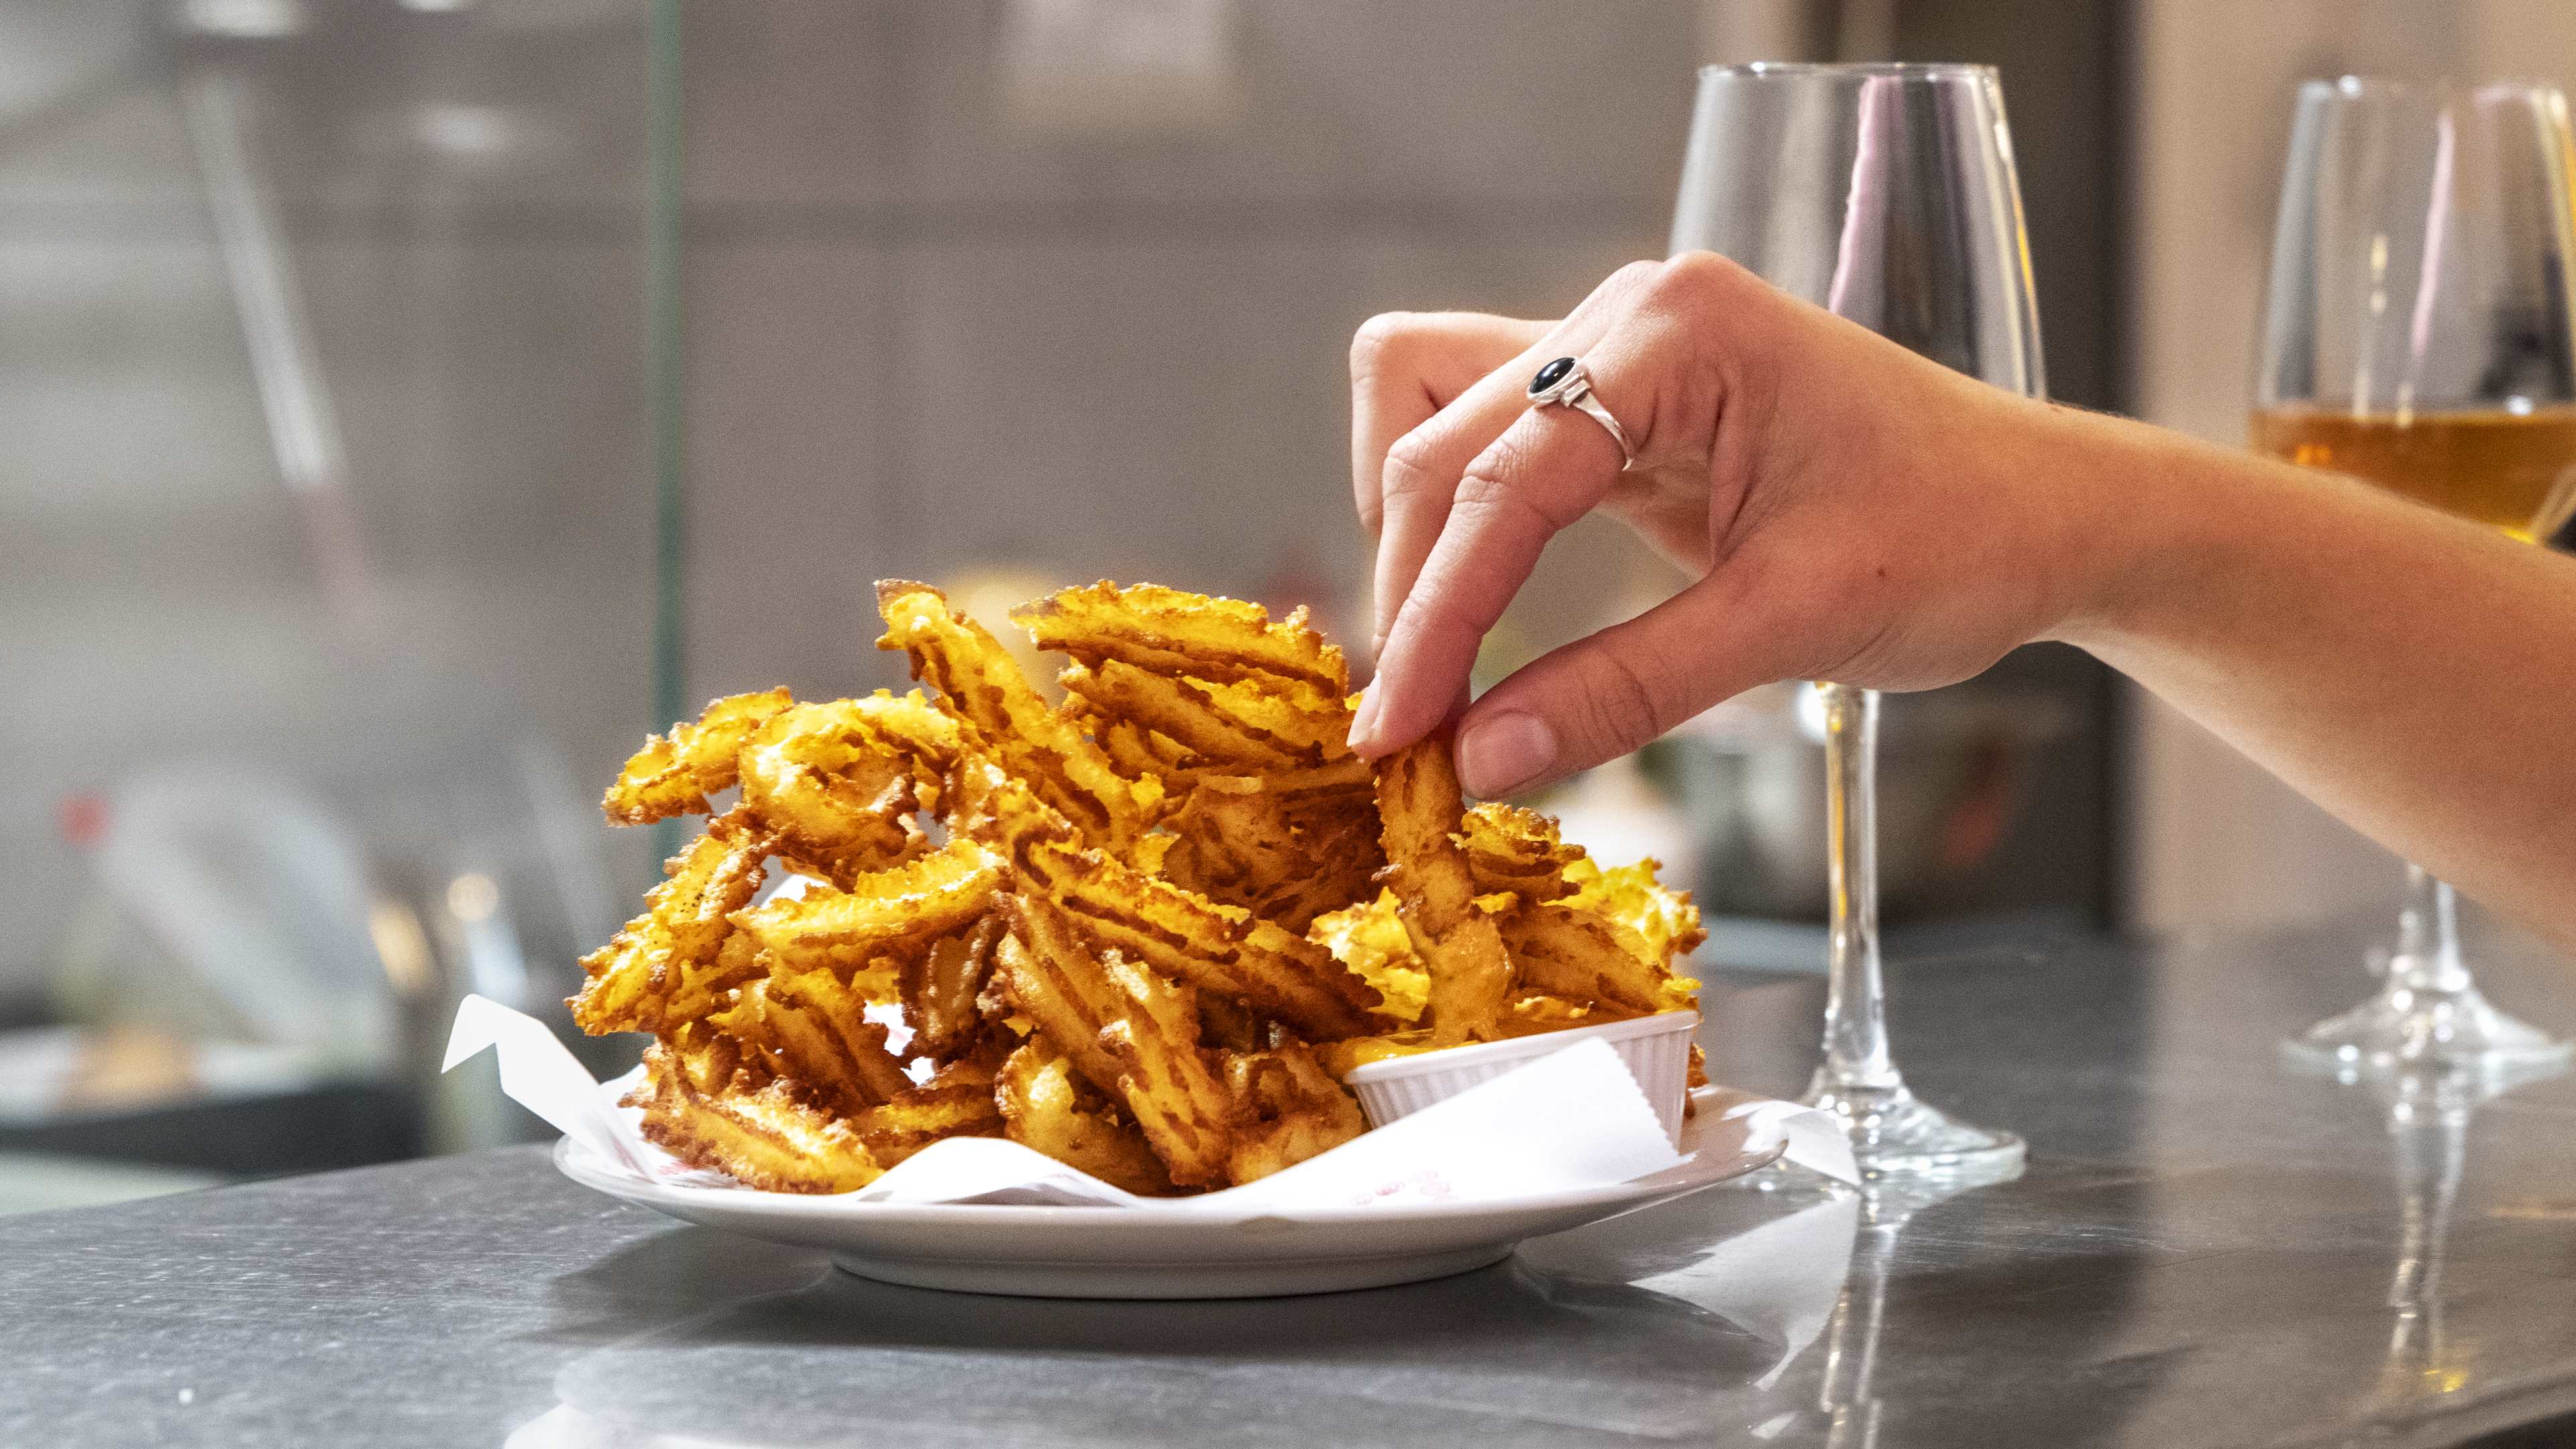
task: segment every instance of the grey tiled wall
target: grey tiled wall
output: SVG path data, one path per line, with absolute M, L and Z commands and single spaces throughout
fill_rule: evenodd
M 0 3 L 0 460 L 0 891 L 0 988 L 41 980 L 61 952 L 89 887 L 54 822 L 60 801 L 176 759 L 233 758 L 333 795 L 438 871 L 529 832 L 524 821 L 461 822 L 455 802 L 540 754 L 588 792 L 650 723 L 651 458 L 642 315 L 645 24 L 625 0 L 494 0 L 440 15 L 367 0 L 316 0 L 299 35 L 218 43 L 171 34 L 164 5 Z M 1013 7 L 955 0 L 771 0 L 687 6 L 684 272 L 691 694 L 780 682 L 822 691 L 894 682 L 872 641 L 869 580 L 1005 566 L 1064 581 L 1110 574 L 1252 593 L 1289 581 L 1348 612 L 1361 587 L 1362 543 L 1347 501 L 1343 360 L 1350 331 L 1373 310 L 1437 305 L 1552 314 L 1620 261 L 1660 251 L 1688 105 L 1697 7 L 1679 0 L 1565 6 L 1532 0 L 1248 0 L 1229 9 L 1227 119 L 1215 125 L 1081 135 L 1014 112 L 1003 57 Z M 378 614 L 371 630 L 337 624 L 270 444 L 177 96 L 188 78 L 217 71 L 242 87 L 250 148 L 274 197 L 346 439 L 350 495 Z M 1564 544 L 1513 627 L 1538 645 L 1596 624 L 1626 552 L 1604 532 Z M 622 897 L 647 869 L 640 842 L 612 837 L 585 820 Z
M 1660 251 L 1687 108 L 1696 10 L 1691 4 L 1341 4 L 1231 6 L 1232 118 L 1212 125 L 1100 134 L 1034 124 L 1013 112 L 1003 60 L 1011 6 L 794 4 L 695 9 L 689 34 L 688 251 L 697 694 L 785 675 L 817 687 L 892 681 L 890 666 L 864 657 L 868 579 L 1011 566 L 1046 578 L 1143 577 L 1240 592 L 1291 576 L 1321 580 L 1346 615 L 1361 583 L 1362 541 L 1347 503 L 1345 356 L 1351 330 L 1374 310 L 1458 306 L 1543 315 L 1561 310 L 1618 262 Z M 1598 604 L 1543 584 L 1531 612 L 1567 618 L 1552 634 L 1597 622 Z

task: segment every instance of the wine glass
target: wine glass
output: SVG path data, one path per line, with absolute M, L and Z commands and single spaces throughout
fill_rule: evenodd
M 2576 337 L 2566 288 L 2576 267 L 2569 171 L 2576 158 L 2564 95 L 2544 85 L 2492 84 L 2469 89 L 2349 77 L 2300 88 L 2277 221 L 2248 441 L 2258 451 L 2362 479 L 2525 540 L 2548 534 L 2576 482 Z M 2284 1044 L 2297 1057 L 2376 1067 L 2566 1061 L 2571 1046 L 2493 1008 L 2479 992 L 2459 943 L 2453 890 L 2411 862 L 2397 945 L 2375 995 Z
M 2044 392 L 2040 346 L 2021 208 L 1999 81 L 1991 67 L 1941 64 L 1795 65 L 1764 63 L 1702 69 L 1671 239 L 1673 251 L 1710 250 L 1730 257 L 1782 288 L 1965 373 L 2028 396 Z M 1874 774 L 1879 695 L 1832 682 L 1819 684 L 1827 756 L 1830 928 L 1824 1059 L 1804 1099 L 1841 1119 L 1864 1172 L 2000 1176 L 2017 1169 L 2025 1149 L 2017 1136 L 1963 1124 L 1911 1094 L 1887 1048 L 1877 914 Z

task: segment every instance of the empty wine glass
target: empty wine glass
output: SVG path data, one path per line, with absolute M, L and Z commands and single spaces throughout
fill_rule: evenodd
M 2028 396 L 2044 393 L 2039 337 L 2019 195 L 1998 77 L 1990 67 L 1959 65 L 1789 65 L 1764 63 L 1702 70 L 1671 241 L 1673 251 L 1710 250 L 1732 258 L 1776 285 L 1960 371 Z M 2024 1149 L 2019 1137 L 1959 1122 L 1912 1095 L 1888 1053 L 1877 920 L 1874 768 L 1879 699 L 1875 692 L 1821 683 L 1828 768 L 1830 943 L 1824 1058 L 1805 1100 L 1837 1114 L 1865 1172 L 2001 1175 L 2018 1168 Z

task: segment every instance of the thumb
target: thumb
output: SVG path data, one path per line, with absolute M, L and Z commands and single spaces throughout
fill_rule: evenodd
M 1725 568 L 1643 614 L 1557 649 L 1513 674 L 1480 697 L 1460 721 L 1455 756 L 1462 783 L 1471 794 L 1493 799 L 1627 754 L 1718 702 L 1750 688 L 1794 673 L 1769 642 L 1781 633 Z

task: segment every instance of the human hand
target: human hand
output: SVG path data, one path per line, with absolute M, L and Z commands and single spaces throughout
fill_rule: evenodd
M 1625 754 L 1722 699 L 1774 679 L 1817 678 L 1888 690 L 1929 688 L 1975 675 L 2012 647 L 2050 633 L 2086 603 L 2080 562 L 2096 501 L 2069 484 L 2054 410 L 1971 380 L 1774 289 L 1726 259 L 1701 253 L 1623 268 L 1557 324 L 1463 314 L 1386 314 L 1364 325 L 1353 345 L 1354 481 L 1361 518 L 1377 535 L 1378 672 L 1351 730 L 1354 750 L 1373 758 L 1428 733 L 1463 695 L 1478 643 L 1527 579 L 1548 539 L 1597 506 L 1622 518 L 1695 581 L 1649 612 L 1550 653 L 1493 687 L 1463 715 L 1456 755 L 1466 788 L 1491 797 Z M 1576 355 L 1637 451 L 1629 471 L 1607 429 L 1569 407 L 1528 408 L 1525 386 L 1545 360 Z

